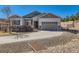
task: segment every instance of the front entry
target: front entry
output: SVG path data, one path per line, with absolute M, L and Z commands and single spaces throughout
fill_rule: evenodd
M 34 21 L 34 26 L 37 30 L 38 28 L 38 21 Z

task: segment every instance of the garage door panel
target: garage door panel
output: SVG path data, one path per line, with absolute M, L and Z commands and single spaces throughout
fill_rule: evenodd
M 43 23 L 42 25 L 42 29 L 45 30 L 57 30 L 58 24 L 53 22 L 48 22 L 50 23 Z

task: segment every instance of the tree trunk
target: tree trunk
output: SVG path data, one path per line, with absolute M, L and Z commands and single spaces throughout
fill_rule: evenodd
M 73 20 L 73 27 L 75 27 L 74 22 Z
M 9 22 L 8 29 L 9 34 L 11 34 L 11 28 L 10 23 L 10 19 L 8 17 Z

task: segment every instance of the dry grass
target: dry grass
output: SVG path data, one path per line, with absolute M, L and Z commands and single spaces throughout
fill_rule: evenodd
M 0 36 L 7 36 L 17 34 L 16 32 L 10 32 L 12 33 L 1 31 L 0 32 Z
M 0 31 L 0 36 L 3 36 L 10 35 L 9 32 Z
M 76 26 L 69 29 L 79 30 L 79 26 Z

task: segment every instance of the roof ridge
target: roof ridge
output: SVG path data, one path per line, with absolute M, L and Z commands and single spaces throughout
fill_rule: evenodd
M 41 14 L 41 12 L 35 11 L 32 12 L 23 16 L 24 17 L 30 18 L 35 16 Z
M 51 13 L 48 13 L 43 16 L 40 18 L 60 18 L 60 17 L 56 15 Z
M 13 18 L 18 17 L 22 17 L 20 16 L 15 14 L 13 15 L 12 15 L 8 18 L 15 17 Z
M 34 17 L 41 17 L 45 15 L 47 13 L 42 13 L 36 16 Z

